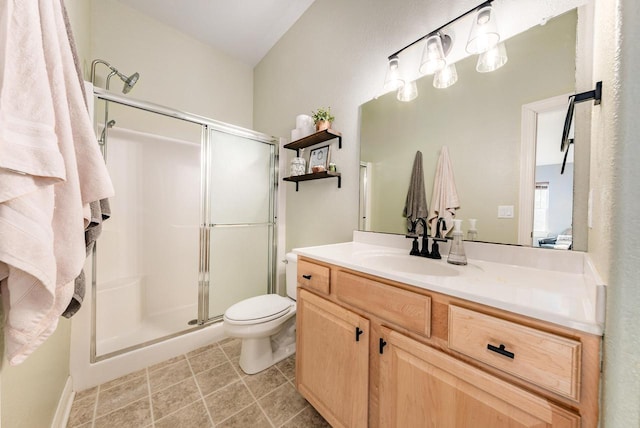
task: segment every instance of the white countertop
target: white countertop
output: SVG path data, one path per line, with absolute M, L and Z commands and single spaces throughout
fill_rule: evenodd
M 336 244 L 294 249 L 294 253 L 324 262 L 475 302 L 597 335 L 602 335 L 604 319 L 603 310 L 604 287 L 588 268 L 581 271 L 544 269 L 523 265 L 507 264 L 488 260 L 495 259 L 495 255 L 486 260 L 468 258 L 467 266 L 457 266 L 446 262 L 446 252 L 442 251 L 443 260 L 433 260 L 409 255 L 406 249 L 354 241 Z M 421 271 L 423 266 L 449 275 L 429 275 L 422 273 L 410 273 L 417 266 Z M 389 256 L 410 268 L 399 270 L 393 266 L 386 266 L 384 261 Z M 528 251 L 532 249 L 515 247 L 497 248 L 497 251 Z M 554 254 L 538 250 L 541 258 Z M 579 260 L 580 254 L 568 256 Z

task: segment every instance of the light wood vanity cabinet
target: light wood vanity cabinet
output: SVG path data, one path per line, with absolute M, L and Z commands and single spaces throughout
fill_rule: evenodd
M 449 348 L 536 384 L 577 401 L 579 397 L 581 342 L 524 326 L 453 305 L 449 305 Z
M 385 351 L 380 357 L 380 427 L 485 427 L 498 428 L 505 427 L 580 427 L 580 417 L 539 397 L 442 352 L 409 338 L 383 326 L 382 332 L 387 344 Z
M 385 279 L 300 257 L 298 268 L 298 294 L 296 380 L 298 389 L 334 427 L 475 427 L 597 427 L 600 337 Z M 355 342 L 355 327 L 363 330 L 359 342 Z M 313 278 L 313 272 L 320 272 L 323 279 Z M 311 274 L 311 279 L 301 277 Z
M 320 265 L 303 260 L 299 260 L 298 265 L 297 282 L 298 284 L 316 292 L 320 292 L 327 295 L 330 293 L 330 271 L 329 267 Z
M 369 351 L 368 346 L 370 332 L 368 320 L 348 310 L 304 290 L 299 290 L 297 298 L 297 351 L 296 378 L 297 388 L 333 427 L 366 427 L 368 406 Z

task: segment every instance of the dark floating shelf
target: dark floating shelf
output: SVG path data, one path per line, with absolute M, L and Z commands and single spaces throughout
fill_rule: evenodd
M 298 191 L 298 183 L 302 181 L 306 181 L 313 180 L 329 178 L 335 177 L 338 178 L 338 188 L 341 188 L 341 174 L 336 172 L 323 171 L 323 172 L 314 173 L 301 175 L 297 176 L 284 177 L 283 180 L 296 183 L 296 191 Z
M 330 129 L 319 131 L 313 134 L 287 144 L 283 147 L 286 149 L 296 150 L 297 152 L 301 149 L 329 140 L 336 138 L 338 138 L 339 149 L 343 148 L 342 147 L 342 137 L 340 132 Z

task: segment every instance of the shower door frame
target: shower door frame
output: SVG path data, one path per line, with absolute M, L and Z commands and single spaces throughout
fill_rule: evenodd
M 198 115 L 156 104 L 127 97 L 94 87 L 93 93 L 96 100 L 103 100 L 106 104 L 110 102 L 180 120 L 196 124 L 202 126 L 201 147 L 201 185 L 200 208 L 199 243 L 198 302 L 197 325 L 174 333 L 98 356 L 96 344 L 97 272 L 96 242 L 92 256 L 91 336 L 90 349 L 90 362 L 94 363 L 182 335 L 221 320 L 221 316 L 209 317 L 210 265 L 210 248 L 211 228 L 215 226 L 210 221 L 211 200 L 210 189 L 211 169 L 208 161 L 211 148 L 211 132 L 216 131 L 271 145 L 270 168 L 270 192 L 269 221 L 265 224 L 270 226 L 268 257 L 267 293 L 273 293 L 275 289 L 277 242 L 277 202 L 279 175 L 278 167 L 279 157 L 279 140 L 272 136 Z M 107 144 L 106 136 L 103 144 Z
M 233 135 L 239 135 L 234 133 L 224 131 L 205 125 L 203 129 L 201 158 L 203 171 L 201 203 L 200 252 L 200 272 L 202 276 L 199 282 L 198 305 L 198 315 L 197 324 L 201 325 L 223 320 L 223 315 L 210 316 L 210 265 L 211 231 L 215 228 L 235 228 L 261 226 L 271 227 L 267 266 L 268 266 L 267 293 L 273 293 L 275 289 L 277 243 L 276 235 L 277 229 L 277 217 L 278 159 L 278 143 L 275 138 L 270 141 L 271 150 L 269 170 L 273 172 L 270 176 L 269 218 L 267 222 L 257 223 L 217 224 L 213 222 L 211 214 L 211 192 L 210 185 L 214 182 L 211 178 L 211 166 L 207 161 L 210 157 L 210 151 L 212 147 L 211 135 L 213 131 L 221 132 Z M 255 141 L 255 138 L 249 138 Z

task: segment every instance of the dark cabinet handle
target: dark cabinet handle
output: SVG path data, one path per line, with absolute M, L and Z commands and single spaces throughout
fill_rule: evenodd
M 359 328 L 360 327 L 356 327 L 355 332 L 355 340 L 359 342 L 360 336 L 363 332 L 364 331 Z
M 383 350 L 387 343 L 383 338 L 380 338 L 379 341 L 379 353 L 382 354 L 383 354 Z
M 512 359 L 514 359 L 515 355 L 515 354 L 506 350 L 504 344 L 500 344 L 500 346 L 496 347 L 488 343 L 487 348 L 488 350 L 492 351 Z
M 311 279 L 312 275 L 308 274 L 309 275 L 302 275 L 303 278 L 309 280 Z

